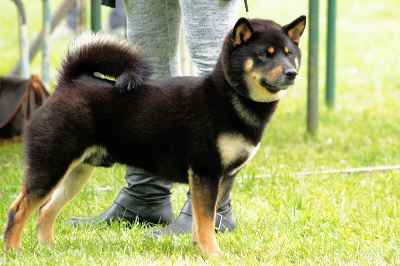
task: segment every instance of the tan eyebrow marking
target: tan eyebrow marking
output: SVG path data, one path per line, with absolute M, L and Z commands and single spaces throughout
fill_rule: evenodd
M 290 52 L 289 51 L 288 47 L 286 47 L 284 48 L 286 53 Z
M 269 49 L 268 47 L 268 52 L 271 54 L 273 54 L 274 50 L 274 47 L 270 47 Z

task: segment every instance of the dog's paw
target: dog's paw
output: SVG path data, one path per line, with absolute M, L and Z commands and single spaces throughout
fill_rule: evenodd
M 216 251 L 202 251 L 203 257 L 207 259 L 210 259 L 221 258 L 225 256 L 225 253 L 223 251 L 219 250 L 214 250 Z

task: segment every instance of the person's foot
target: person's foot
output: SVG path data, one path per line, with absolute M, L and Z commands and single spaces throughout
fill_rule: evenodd
M 149 237 L 155 239 L 165 235 L 175 235 L 179 236 L 191 232 L 192 222 L 192 212 L 191 199 L 189 195 L 188 198 L 183 207 L 178 217 L 170 224 L 161 230 L 155 231 L 151 231 L 146 235 Z M 230 196 L 223 201 L 222 201 L 216 213 L 215 230 L 218 232 L 229 232 L 233 231 L 236 227 L 235 220 L 231 204 L 231 200 Z
M 65 222 L 76 226 L 101 223 L 107 223 L 109 224 L 116 221 L 123 221 L 131 223 L 135 222 L 136 220 L 139 222 L 149 222 L 155 224 L 167 224 L 171 223 L 174 219 L 174 214 L 171 200 L 167 200 L 163 202 L 156 205 L 150 206 L 142 203 L 137 200 L 130 199 L 130 204 L 132 204 L 132 200 L 136 203 L 130 206 L 126 208 L 115 202 L 105 211 L 99 215 L 94 217 L 88 218 L 73 217 Z

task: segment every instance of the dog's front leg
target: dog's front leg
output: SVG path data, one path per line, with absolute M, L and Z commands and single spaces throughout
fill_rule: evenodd
M 214 179 L 201 177 L 192 171 L 190 169 L 189 174 L 189 180 L 192 202 L 193 221 L 192 230 L 192 241 L 196 243 L 200 248 L 204 257 L 219 257 L 223 255 L 216 241 L 214 229 L 215 223 L 216 201 L 217 203 L 219 179 Z

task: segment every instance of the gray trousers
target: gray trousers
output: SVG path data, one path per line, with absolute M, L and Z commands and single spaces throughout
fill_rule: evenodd
M 180 38 L 182 22 L 185 40 L 191 57 L 200 75 L 211 71 L 218 59 L 224 39 L 237 20 L 239 0 L 124 0 L 127 19 L 127 38 L 142 51 L 151 62 L 154 72 L 153 79 L 163 79 L 181 75 L 178 49 Z M 150 174 L 138 169 L 127 167 L 126 178 L 129 186 L 123 188 L 121 193 L 134 198 L 146 204 L 152 204 L 163 201 L 170 197 L 172 184 L 154 179 Z

